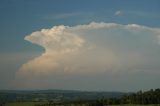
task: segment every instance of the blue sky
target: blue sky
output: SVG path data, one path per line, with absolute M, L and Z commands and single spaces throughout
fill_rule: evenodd
M 31 35 L 32 32 L 38 31 L 45 28 L 51 28 L 54 26 L 62 25 L 71 26 L 81 25 L 85 24 L 87 25 L 95 21 L 97 26 L 99 22 L 110 23 L 114 23 L 122 25 L 135 24 L 152 28 L 160 28 L 160 13 L 159 15 L 160 7 L 160 0 L 122 0 L 120 1 L 112 0 L 53 0 L 0 0 L 0 33 L 1 31 L 0 38 L 0 75 L 0 89 L 17 89 L 20 85 L 12 85 L 16 77 L 16 74 L 23 64 L 32 59 L 42 54 L 46 49 L 46 48 L 40 45 L 36 41 L 35 45 L 29 42 L 35 42 L 30 38 L 28 43 L 24 38 L 28 35 Z M 137 46 L 130 46 L 137 43 L 133 43 L 126 48 L 122 48 L 130 42 L 132 42 L 131 38 L 122 37 L 118 38 L 111 37 L 107 38 L 103 37 L 99 37 L 95 36 L 86 38 L 88 40 L 95 42 L 95 44 L 100 45 L 97 47 L 103 46 L 107 48 L 111 48 L 113 50 L 124 53 L 124 51 L 119 51 L 118 47 L 119 48 L 125 50 L 126 55 L 128 55 L 128 51 L 136 51 L 143 53 L 147 51 L 145 55 L 150 57 L 154 64 L 146 69 L 151 71 L 152 67 L 158 67 L 160 59 L 156 57 L 158 57 L 159 50 L 159 46 L 152 46 L 156 44 L 144 43 L 142 44 L 144 45 L 146 44 L 151 47 L 143 50 L 142 48 L 146 47 L 142 45 L 141 52 L 136 49 L 134 50 Z M 63 88 L 70 89 L 95 90 L 99 90 L 98 87 L 92 85 L 85 88 L 81 87 L 77 88 L 72 87 L 70 88 L 66 86 L 61 83 L 62 85 L 57 87 L 51 86 L 49 88 Z M 128 89 L 131 90 L 146 89 L 152 86 L 150 84 L 142 86 L 140 82 L 136 87 L 132 87 Z M 151 83 L 154 81 L 157 83 L 152 87 L 159 87 L 158 82 L 158 75 L 155 80 L 153 77 L 155 75 L 154 73 L 150 79 Z M 83 85 L 87 85 L 81 81 L 70 75 L 69 74 L 66 78 L 78 80 Z M 113 88 L 117 86 L 114 85 L 108 88 L 105 86 L 103 90 L 118 90 Z M 128 32 L 122 28 L 122 30 L 115 30 L 126 34 Z M 146 38 L 143 36 L 146 42 L 154 39 L 149 37 Z M 111 39 L 109 42 L 113 40 L 113 44 L 111 43 L 104 43 L 107 41 L 103 39 Z M 145 30 L 146 32 L 139 32 L 139 34 L 152 33 L 152 31 L 148 33 L 146 28 Z M 102 52 L 104 51 L 99 48 L 95 50 L 96 54 L 102 54 L 96 51 L 100 50 Z M 30 89 L 32 89 L 31 85 L 27 85 L 26 89 Z M 127 87 L 126 87 L 120 89 L 120 90 L 127 91 Z M 100 81 L 104 82 L 100 79 L 97 83 L 97 86 L 100 85 Z M 115 34 L 113 30 L 110 32 L 105 32 L 108 33 Z M 137 45 L 140 44 L 144 40 L 139 40 L 139 43 Z M 116 58 L 121 58 L 124 56 L 120 55 Z M 130 82 L 126 83 L 121 83 L 125 86 Z M 144 65 L 151 64 L 150 61 Z M 59 83 L 64 81 L 62 80 L 58 80 Z M 141 74 L 143 78 L 146 74 Z M 90 34 L 93 32 L 84 32 Z M 95 77 L 99 78 L 101 74 Z M 113 76 L 112 78 L 108 78 L 113 81 Z M 112 45 L 108 47 L 104 45 Z M 122 82 L 125 80 L 120 78 Z M 142 78 L 140 81 L 146 80 Z M 148 58 L 143 57 L 147 60 L 148 62 Z M 134 74 L 140 76 L 141 78 L 140 74 Z M 97 59 L 93 60 L 97 62 Z M 32 80 L 38 80 L 37 78 Z M 76 33 L 74 31 L 71 33 Z M 125 43 L 123 45 L 123 40 Z M 154 52 L 152 52 L 152 47 Z M 150 55 L 155 55 L 153 57 Z M 123 61 L 128 61 L 127 59 Z M 85 79 L 89 82 L 87 78 Z M 25 89 L 23 86 L 22 89 Z M 99 32 L 103 34 L 105 33 Z M 61 76 L 65 75 L 58 75 Z M 125 41 L 128 40 L 128 42 Z
M 121 1 L 105 0 L 98 1 L 98 0 L 87 1 L 63 0 L 53 0 L 55 1 L 49 0 L 46 1 L 42 0 L 37 1 L 27 0 L 2 0 L 0 4 L 1 20 L 0 19 L 1 37 L 2 37 L 1 42 L 1 51 L 21 51 L 21 49 L 26 50 L 28 48 L 24 45 L 29 45 L 29 44 L 22 40 L 26 34 L 28 34 L 33 31 L 38 30 L 42 28 L 48 28 L 53 26 L 62 24 L 65 25 L 74 25 L 88 23 L 93 21 L 104 22 L 114 22 L 124 24 L 129 24 L 131 23 L 150 26 L 154 27 L 158 27 L 160 26 L 160 22 L 158 21 L 160 17 L 159 12 L 160 8 L 159 4 L 160 4 L 159 0 L 139 0 L 141 1 L 125 0 Z M 124 16 L 116 17 L 115 14 L 116 11 L 120 11 L 124 12 Z M 64 15 L 63 17 L 59 18 L 53 18 L 60 15 L 60 16 Z M 72 14 L 68 16 L 67 14 Z M 5 45 L 5 47 L 2 46 Z M 7 38 L 9 37 L 10 39 Z M 20 43 L 21 45 L 18 44 Z

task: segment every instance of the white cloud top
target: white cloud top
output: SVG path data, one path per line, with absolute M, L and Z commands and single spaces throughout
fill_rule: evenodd
M 45 52 L 40 56 L 33 59 L 23 64 L 17 73 L 17 78 L 19 79 L 29 78 L 29 80 L 34 79 L 35 82 L 36 77 L 51 76 L 63 76 L 68 76 L 71 78 L 79 74 L 80 75 L 98 74 L 109 75 L 119 74 L 124 76 L 128 73 L 133 74 L 143 72 L 143 71 L 147 73 L 154 72 L 159 74 L 160 64 L 160 55 L 159 57 L 160 49 L 159 43 L 160 29 L 158 28 L 152 28 L 144 26 L 134 24 L 124 25 L 113 23 L 105 23 L 103 22 L 99 23 L 93 22 L 86 25 L 79 25 L 70 27 L 61 25 L 59 26 L 55 26 L 50 29 L 43 29 L 40 31 L 36 31 L 25 37 L 25 40 L 38 45 L 44 48 Z M 57 83 L 62 83 L 59 79 Z M 34 86 L 34 82 L 30 84 Z M 56 85 L 60 88 L 64 87 Z M 55 79 L 57 78 L 53 77 L 53 81 Z M 54 87 L 55 84 L 52 82 Z M 21 83 L 22 80 L 18 82 Z

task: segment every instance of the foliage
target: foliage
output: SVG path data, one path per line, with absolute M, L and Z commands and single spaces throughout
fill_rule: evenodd
M 109 97 L 111 98 L 101 96 L 100 98 L 92 99 L 76 99 L 62 100 L 63 96 L 56 96 L 55 95 L 56 99 L 47 99 L 46 101 L 36 102 L 38 101 L 30 102 L 18 102 L 14 99 L 12 99 L 16 101 L 11 101 L 14 103 L 7 103 L 5 106 L 112 106 L 110 105 L 115 106 L 146 106 L 144 105 L 153 106 L 160 106 L 160 89 L 154 89 L 156 90 L 150 89 L 152 90 L 146 91 L 144 92 L 140 91 L 136 93 L 128 93 L 120 97 L 121 96 L 113 97 Z M 1 93 L 0 98 L 2 98 L 1 101 L 3 105 L 0 105 L 0 106 L 4 106 L 3 100 L 4 101 L 7 97 L 8 96 L 4 93 Z M 9 98 L 6 100 L 12 100 L 11 98 L 15 96 L 17 94 L 11 94 Z M 24 94 L 24 96 L 25 100 L 29 100 L 27 97 L 26 99 Z M 32 95 L 32 100 L 34 96 L 35 95 Z M 40 96 L 38 100 L 40 100 L 41 97 Z M 42 92 L 41 95 L 43 95 L 44 96 Z M 72 93 L 70 94 L 74 97 L 72 94 Z M 27 92 L 26 94 L 28 94 Z M 38 95 L 40 95 L 39 93 Z M 36 97 L 37 99 L 37 96 Z

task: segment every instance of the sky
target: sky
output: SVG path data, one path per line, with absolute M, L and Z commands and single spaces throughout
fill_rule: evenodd
M 153 88 L 159 88 L 160 86 L 159 80 L 160 80 L 160 21 L 160 1 L 158 0 L 99 0 L 1 0 L 0 3 L 0 77 L 0 89 L 57 89 L 76 90 L 99 91 L 122 91 L 126 92 L 130 91 L 147 90 Z

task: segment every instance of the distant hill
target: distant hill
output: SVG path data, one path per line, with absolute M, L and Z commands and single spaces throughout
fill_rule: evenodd
M 102 92 L 86 91 L 70 90 L 55 90 L 49 89 L 51 90 L 0 90 L 0 102 L 22 102 L 41 101 L 46 101 L 50 100 L 55 101 L 65 101 L 82 100 L 92 100 L 102 98 L 110 98 L 114 97 L 118 98 L 123 96 L 126 93 L 118 92 Z

